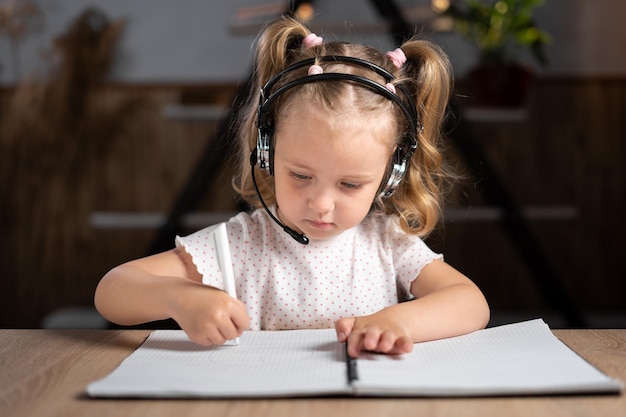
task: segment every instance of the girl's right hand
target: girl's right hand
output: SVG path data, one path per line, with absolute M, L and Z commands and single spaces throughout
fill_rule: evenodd
M 179 283 L 175 297 L 169 301 L 172 311 L 171 316 L 180 326 L 192 341 L 198 344 L 207 346 L 214 345 L 221 345 L 226 341 L 239 337 L 248 326 L 250 321 L 244 303 L 230 296 L 222 290 L 199 283 L 187 280 Z

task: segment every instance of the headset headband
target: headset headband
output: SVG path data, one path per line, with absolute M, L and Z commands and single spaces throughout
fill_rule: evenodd
M 272 93 L 269 92 L 284 75 L 303 67 L 312 65 L 318 62 L 338 62 L 351 64 L 367 68 L 382 76 L 388 82 L 396 78 L 390 72 L 375 64 L 359 58 L 339 55 L 329 55 L 318 58 L 311 58 L 300 61 L 285 68 L 266 83 L 261 90 L 257 121 L 259 129 L 265 129 L 269 128 L 267 118 L 270 106 L 280 95 L 297 86 L 309 83 L 331 80 L 342 80 L 357 83 L 383 96 L 397 104 L 402 110 L 410 125 L 410 133 L 406 135 L 407 143 L 399 159 L 406 161 L 411 158 L 418 145 L 417 132 L 419 127 L 416 110 L 413 104 L 407 106 L 398 95 L 392 92 L 382 85 L 368 78 L 357 75 L 344 73 L 327 73 L 308 75 L 291 81 L 281 86 Z M 410 96 L 404 85 L 395 86 L 406 98 Z

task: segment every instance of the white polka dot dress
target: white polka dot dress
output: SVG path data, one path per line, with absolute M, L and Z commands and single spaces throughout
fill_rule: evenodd
M 271 220 L 262 209 L 249 214 L 242 213 L 226 222 L 238 298 L 245 304 L 251 320 L 250 330 L 267 330 L 321 328 L 332 328 L 338 318 L 370 314 L 409 298 L 409 287 L 424 266 L 442 256 L 434 253 L 420 238 L 406 234 L 399 226 L 396 216 L 369 216 L 359 225 L 331 239 L 318 241 L 311 240 L 308 246 L 296 242 Z M 221 274 L 210 234 L 216 226 L 211 226 L 185 237 L 176 237 L 176 244 L 190 254 L 205 284 L 219 288 L 223 287 Z

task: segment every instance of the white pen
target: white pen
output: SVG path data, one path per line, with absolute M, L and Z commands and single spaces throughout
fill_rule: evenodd
M 227 231 L 225 223 L 221 223 L 216 229 L 213 235 L 215 239 L 215 245 L 217 253 L 219 265 L 222 274 L 224 291 L 232 297 L 237 298 L 235 286 L 234 275 L 232 267 L 232 260 L 230 252 Z M 231 345 L 239 345 L 239 337 L 225 343 Z

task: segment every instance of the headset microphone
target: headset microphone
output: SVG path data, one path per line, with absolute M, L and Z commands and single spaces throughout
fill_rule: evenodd
M 314 58 L 304 59 L 285 68 L 268 81 L 261 90 L 259 105 L 257 112 L 257 144 L 250 157 L 252 180 L 258 197 L 263 207 L 270 217 L 276 223 L 295 240 L 304 245 L 309 243 L 308 237 L 286 226 L 275 216 L 271 212 L 263 200 L 255 178 L 255 165 L 268 174 L 273 176 L 273 122 L 271 115 L 271 105 L 280 96 L 287 91 L 304 84 L 328 81 L 338 81 L 354 83 L 368 89 L 392 101 L 402 110 L 409 124 L 408 129 L 393 155 L 389 175 L 380 192 L 380 197 L 387 198 L 391 196 L 402 181 L 407 169 L 407 165 L 418 145 L 417 134 L 423 127 L 418 120 L 416 107 L 411 102 L 409 92 L 402 83 L 394 85 L 404 99 L 384 86 L 368 78 L 359 75 L 347 73 L 324 73 L 297 78 L 280 85 L 279 81 L 288 74 L 306 66 L 320 62 L 341 63 L 358 66 L 371 70 L 384 78 L 388 82 L 394 80 L 395 76 L 376 64 L 358 58 L 336 55 Z M 276 89 L 272 90 L 275 85 L 279 85 Z
M 288 234 L 295 240 L 299 243 L 305 245 L 309 244 L 309 238 L 305 234 L 297 232 L 282 223 L 270 210 L 264 201 L 257 184 L 255 176 L 255 171 L 254 166 L 257 162 L 257 148 L 252 151 L 250 159 L 252 181 L 254 185 L 257 195 L 263 207 L 272 220 L 276 223 Z

